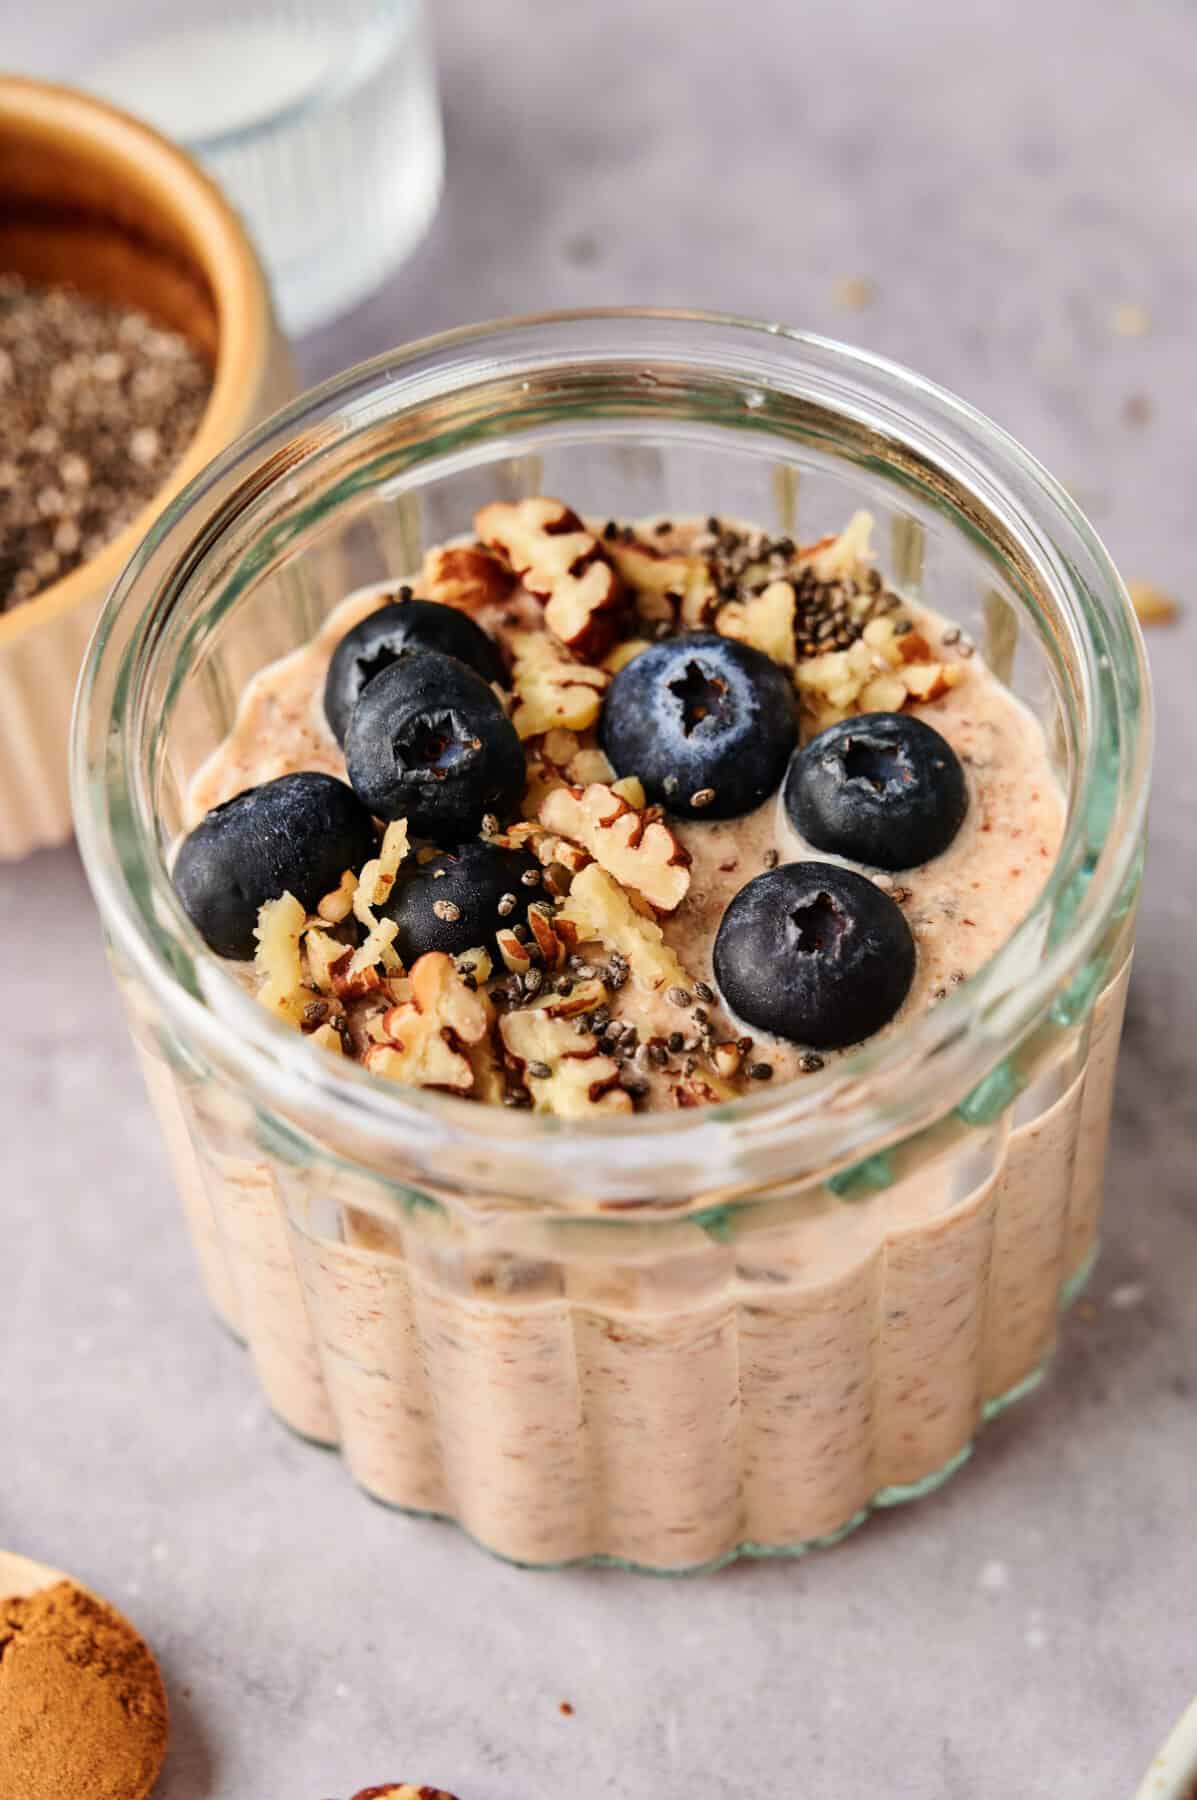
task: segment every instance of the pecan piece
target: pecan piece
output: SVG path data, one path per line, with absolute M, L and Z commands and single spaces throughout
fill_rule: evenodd
M 540 822 L 549 830 L 579 844 L 624 887 L 632 888 L 661 912 L 673 912 L 682 901 L 690 886 L 690 856 L 665 822 L 634 806 L 604 783 L 594 782 L 585 787 L 564 787 L 553 790 L 541 805 Z
M 593 726 L 599 717 L 604 693 L 611 678 L 605 671 L 575 660 L 540 633 L 513 633 L 510 640 L 514 658 L 512 681 L 516 703 L 511 720 L 522 741 L 561 728 L 577 733 Z
M 503 1015 L 499 1027 L 508 1061 L 526 1083 L 534 1109 L 566 1118 L 632 1110 L 632 1098 L 619 1086 L 620 1064 L 600 1052 L 597 1039 L 592 1033 L 579 1033 L 567 1018 L 554 1017 L 548 1009 L 528 1008 Z
M 481 509 L 474 522 L 479 537 L 487 545 L 502 552 L 529 592 L 544 600 L 546 625 L 562 643 L 583 657 L 601 657 L 616 640 L 620 618 L 627 607 L 627 592 L 602 542 L 586 529 L 579 517 L 559 500 L 538 496 L 517 502 L 498 502 Z
M 516 585 L 513 574 L 498 557 L 481 548 L 465 546 L 445 546 L 428 550 L 424 560 L 421 587 L 427 598 L 472 614 L 505 601 Z
M 485 1039 L 490 1026 L 490 1010 L 483 995 L 467 986 L 447 954 L 430 951 L 418 959 L 410 972 L 411 1000 L 389 1008 L 382 1020 L 383 1040 L 366 1051 L 365 1066 L 376 1074 L 409 1084 L 469 1093 L 474 1085 L 474 1070 L 465 1051 Z

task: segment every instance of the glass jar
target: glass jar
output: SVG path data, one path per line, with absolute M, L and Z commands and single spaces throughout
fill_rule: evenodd
M 688 313 L 558 315 L 451 333 L 357 368 L 309 395 L 215 463 L 170 508 L 118 583 L 93 644 L 78 703 L 74 770 L 80 841 L 214 1308 L 247 1343 L 271 1406 L 301 1435 L 340 1446 L 353 1478 L 386 1504 L 454 1519 L 491 1551 L 526 1565 L 605 1559 L 668 1572 L 710 1566 L 737 1554 L 792 1554 L 839 1537 L 874 1508 L 925 1493 L 965 1458 L 983 1420 L 1038 1380 L 1054 1346 L 1058 1306 L 1083 1283 L 1094 1254 L 1105 1143 L 1140 869 L 1149 754 L 1147 675 L 1134 618 L 1108 556 L 1062 490 L 1010 439 L 960 402 L 888 362 L 774 326 Z M 1039 900 L 997 956 L 925 1015 L 797 1083 L 703 1110 L 575 1124 L 381 1083 L 320 1053 L 266 1013 L 204 948 L 176 901 L 166 872 L 189 781 L 229 729 L 246 678 L 307 640 L 350 587 L 418 570 L 423 548 L 465 530 L 482 502 L 546 491 L 600 516 L 723 512 L 809 539 L 839 529 L 859 504 L 876 515 L 892 582 L 952 616 L 1041 723 L 1068 803 L 1064 845 Z

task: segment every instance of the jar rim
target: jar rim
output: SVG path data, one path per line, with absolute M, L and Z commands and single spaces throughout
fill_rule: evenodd
M 114 585 L 89 648 L 75 706 L 72 771 L 79 845 L 114 952 L 139 979 L 183 1046 L 192 1046 L 286 1124 L 296 1143 L 354 1163 L 336 1144 L 383 1146 L 447 1190 L 513 1196 L 568 1213 L 642 1202 L 647 1178 L 662 1206 L 739 1195 L 816 1171 L 849 1165 L 927 1126 L 984 1083 L 1070 984 L 1082 982 L 1100 942 L 1136 887 L 1150 766 L 1150 685 L 1141 635 L 1123 584 L 1097 535 L 1062 487 L 1010 435 L 957 397 L 889 359 L 774 323 L 692 310 L 613 308 L 544 313 L 452 329 L 359 364 L 309 391 L 216 459 L 168 507 Z M 151 637 L 180 595 L 162 595 L 220 536 L 211 523 L 232 490 L 293 477 L 305 458 L 385 410 L 388 418 L 505 370 L 600 367 L 614 362 L 691 368 L 749 385 L 758 405 L 771 394 L 813 395 L 839 416 L 870 420 L 988 518 L 1014 534 L 1032 577 L 1068 618 L 1088 713 L 1087 745 L 1060 854 L 1033 907 L 986 965 L 932 1009 L 799 1081 L 701 1109 L 573 1122 L 401 1087 L 324 1056 L 263 1010 L 205 948 L 174 897 L 141 759 L 144 745 L 128 738 L 152 660 Z

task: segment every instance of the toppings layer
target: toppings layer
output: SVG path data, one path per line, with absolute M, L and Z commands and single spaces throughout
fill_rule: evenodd
M 413 587 L 347 599 L 314 643 L 251 681 L 234 732 L 194 785 L 196 827 L 180 847 L 175 876 L 192 919 L 220 955 L 255 959 L 250 979 L 264 1007 L 325 1050 L 357 1060 L 379 1078 L 570 1118 L 717 1103 L 771 1079 L 813 1074 L 825 1055 L 928 1005 L 984 962 L 1030 905 L 1059 839 L 1062 810 L 1038 727 L 989 675 L 959 631 L 901 602 L 871 565 L 867 514 L 809 547 L 720 522 L 590 526 L 561 501 L 541 498 L 482 508 L 475 542 L 431 549 Z M 853 860 L 859 872 L 817 860 L 821 853 Z

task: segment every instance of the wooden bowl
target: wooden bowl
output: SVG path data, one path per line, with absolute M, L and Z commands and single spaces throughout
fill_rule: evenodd
M 190 338 L 212 362 L 214 383 L 206 410 L 186 452 L 146 507 L 95 556 L 30 599 L 0 614 L 0 861 L 65 841 L 71 835 L 67 741 L 77 671 L 104 595 L 165 501 L 229 442 L 295 392 L 294 377 L 260 264 L 236 214 L 201 169 L 177 147 L 125 113 L 70 88 L 0 75 L 0 271 L 47 283 L 68 283 L 97 298 L 136 305 Z

